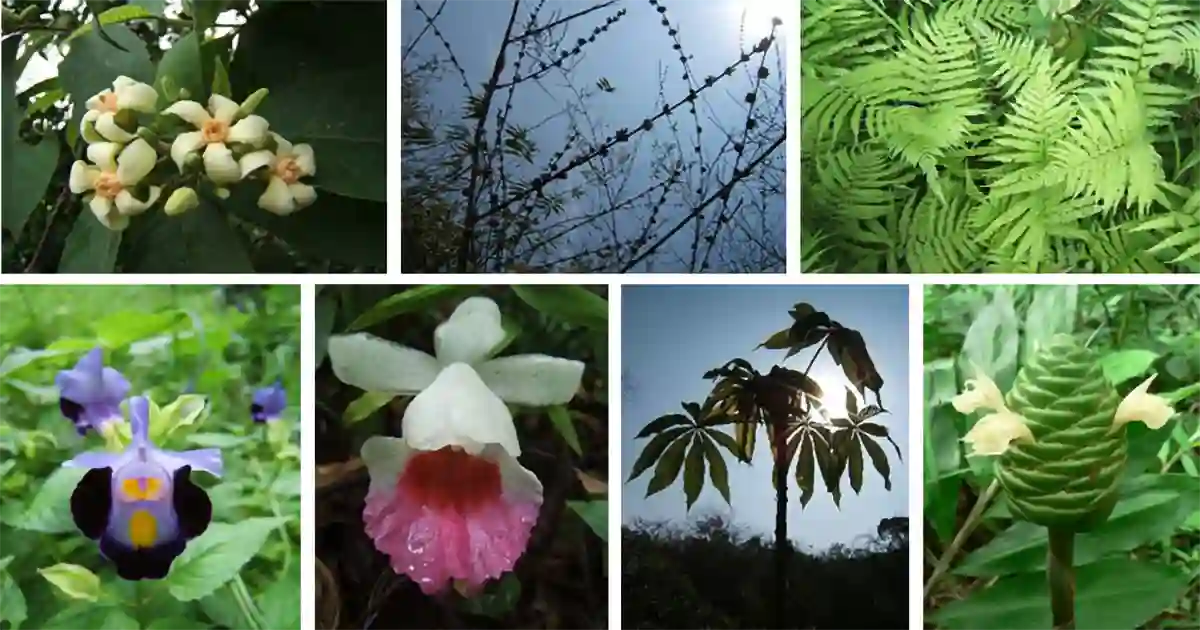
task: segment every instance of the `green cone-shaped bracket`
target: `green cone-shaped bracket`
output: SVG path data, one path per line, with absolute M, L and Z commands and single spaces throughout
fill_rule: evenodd
M 1080 531 L 1091 529 L 1107 519 L 1116 503 L 1118 482 L 1126 460 L 1126 439 L 1124 430 L 1113 431 L 1113 418 L 1119 401 L 1118 392 L 1105 380 L 1097 355 L 1065 334 L 1054 338 L 1023 367 L 1007 397 L 1009 408 L 1025 417 L 1035 439 L 1031 442 L 1017 441 L 999 458 L 996 469 L 997 477 L 1005 490 L 1013 513 L 1019 518 L 1044 526 Z

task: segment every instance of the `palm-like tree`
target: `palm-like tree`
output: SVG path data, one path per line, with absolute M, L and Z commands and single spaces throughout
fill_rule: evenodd
M 758 347 L 788 350 L 785 359 L 815 345 L 816 350 L 803 373 L 777 364 L 763 375 L 744 359 L 736 358 L 704 374 L 704 379 L 716 381 L 704 404 L 682 403 L 687 414 L 669 414 L 651 421 L 636 437 L 653 437 L 636 460 L 630 481 L 655 465 L 655 471 L 647 491 L 647 497 L 671 485 L 683 468 L 684 490 L 689 510 L 702 489 L 706 464 L 712 483 L 729 503 L 728 471 L 717 445 L 745 464 L 753 458 L 759 426 L 766 429 L 773 457 L 773 484 L 776 490 L 776 611 L 778 627 L 785 627 L 786 576 L 790 545 L 786 539 L 787 476 L 792 460 L 796 459 L 795 478 L 805 507 L 814 494 L 817 468 L 836 505 L 840 506 L 842 477 L 846 473 L 856 494 L 862 489 L 865 452 L 890 491 L 890 467 L 886 453 L 877 440 L 886 439 L 900 457 L 900 451 L 884 426 L 868 420 L 885 412 L 879 395 L 883 382 L 870 357 L 860 332 L 844 327 L 807 303 L 798 303 L 790 312 L 794 324 L 773 335 Z M 818 355 L 826 348 L 861 396 L 868 388 L 875 394 L 876 404 L 859 408 L 853 391 L 846 390 L 847 418 L 831 417 L 822 403 L 822 389 L 808 374 Z M 732 425 L 732 437 L 721 429 Z

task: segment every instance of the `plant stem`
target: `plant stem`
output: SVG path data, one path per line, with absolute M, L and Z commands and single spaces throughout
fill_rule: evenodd
M 247 622 L 250 626 L 252 630 L 260 630 L 263 626 L 262 622 L 255 607 L 244 582 L 239 573 L 229 584 L 230 589 L 238 606 Z
M 777 510 L 775 528 L 776 594 L 776 627 L 781 629 L 786 628 L 786 607 L 788 555 L 790 551 L 790 543 L 787 537 L 787 464 L 786 425 L 783 418 L 772 418 L 772 429 L 775 433 L 776 455 L 774 464 Z
M 1049 549 L 1047 563 L 1047 574 L 1051 603 L 1053 626 L 1056 630 L 1073 630 L 1075 626 L 1075 573 L 1073 565 L 1074 545 L 1074 532 L 1049 526 Z
M 980 495 L 960 530 L 956 534 L 950 545 L 943 553 L 925 585 L 924 597 L 928 597 L 937 581 L 946 571 L 954 557 L 965 543 L 969 536 L 982 520 L 983 513 L 999 490 L 999 481 L 994 479 L 984 493 Z

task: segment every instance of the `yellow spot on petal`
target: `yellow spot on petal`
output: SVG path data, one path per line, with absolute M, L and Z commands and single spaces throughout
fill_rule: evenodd
M 157 522 L 155 517 L 147 510 L 136 510 L 131 515 L 129 519 L 129 540 L 134 548 L 145 548 L 153 546 L 156 541 L 157 531 Z
M 121 491 L 126 501 L 134 501 L 155 500 L 161 497 L 162 484 L 160 480 L 156 478 L 151 477 L 149 478 L 131 478 L 122 480 Z

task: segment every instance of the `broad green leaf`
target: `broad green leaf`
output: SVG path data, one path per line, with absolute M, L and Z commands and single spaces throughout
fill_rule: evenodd
M 58 273 L 112 273 L 115 267 L 123 233 L 106 229 L 91 212 L 83 211 L 78 216 L 66 240 L 58 267 Z
M 556 430 L 563 438 L 571 449 L 578 455 L 582 455 L 582 449 L 578 433 L 575 427 L 569 410 L 564 405 L 556 405 L 548 408 L 547 412 Z
M 1114 628 L 1137 628 L 1175 603 L 1183 593 L 1188 581 L 1187 574 L 1174 567 L 1122 558 L 1116 558 L 1080 567 L 1076 571 L 1076 627 L 1080 630 L 1110 630 Z M 1043 572 L 1021 574 L 1002 578 L 992 586 L 975 591 L 963 599 L 949 602 L 926 619 L 947 630 L 1043 630 L 1052 626 L 1050 603 Z
M 717 448 L 711 436 L 714 432 L 706 430 L 701 433 L 701 444 L 708 462 L 709 477 L 713 485 L 721 494 L 727 503 L 731 505 L 731 499 L 728 476 L 728 469 L 721 453 Z
M 61 563 L 50 567 L 38 569 L 39 574 L 69 598 L 94 602 L 98 599 L 100 592 L 100 580 L 96 575 L 86 568 L 78 565 L 66 563 Z
M 294 562 L 285 574 L 276 577 L 257 599 L 257 607 L 262 612 L 263 629 L 294 630 L 300 627 L 302 602 L 300 585 L 301 581 L 299 562 Z
M 347 406 L 343 416 L 344 421 L 348 423 L 355 423 L 365 419 L 394 399 L 396 394 L 385 392 L 365 392 Z
M 214 73 L 210 92 L 214 95 L 220 95 L 228 98 L 232 98 L 232 90 L 225 62 L 219 57 L 214 60 Z
M 1132 549 L 1152 541 L 1167 537 L 1200 508 L 1200 495 L 1195 492 L 1196 480 L 1185 474 L 1142 475 L 1122 487 L 1123 500 L 1119 501 L 1108 521 L 1094 530 L 1076 535 L 1075 565 L 1079 567 L 1098 561 L 1111 554 Z M 1020 572 L 1044 572 L 1047 547 L 1047 529 L 1027 523 L 1016 523 L 987 544 L 968 555 L 955 570 L 957 574 L 975 576 L 994 576 Z
M 199 600 L 199 607 L 204 614 L 216 624 L 228 628 L 252 628 L 252 622 L 246 619 L 244 610 L 240 605 L 237 597 L 233 594 L 232 585 L 226 585 Z M 163 630 L 176 630 L 164 628 Z
M 568 501 L 567 504 L 593 531 L 601 539 L 607 541 L 608 525 L 608 500 L 596 500 L 594 501 Z
M 705 464 L 703 442 L 703 436 L 697 431 L 693 436 L 691 447 L 685 459 L 685 465 L 683 478 L 687 509 L 692 506 L 701 493 L 705 476 Z
M 749 460 L 744 458 L 741 447 L 733 437 L 719 429 L 710 429 L 706 431 L 707 435 L 724 448 L 740 462 L 749 464 Z
M 218 16 L 229 5 L 228 0 L 188 0 L 187 5 L 187 9 L 193 19 L 195 29 L 202 33 L 215 24 Z
M 1140 377 L 1147 373 L 1159 355 L 1152 351 L 1140 349 L 1127 349 L 1114 351 L 1101 357 L 1100 362 L 1106 378 L 1114 385 L 1118 385 L 1136 377 Z
M 191 601 L 208 595 L 234 577 L 261 549 L 270 534 L 287 519 L 281 518 L 249 518 L 234 524 L 214 523 L 199 537 L 190 542 L 184 552 L 174 563 L 164 583 L 171 594 L 180 601 Z
M 120 610 L 115 608 L 94 605 L 89 603 L 78 602 L 72 604 L 60 611 L 47 621 L 43 627 L 46 630 L 78 630 L 82 628 L 101 630 L 139 630 L 139 626 L 136 620 Z
M 1002 286 L 994 291 L 992 302 L 982 308 L 976 315 L 966 334 L 962 350 L 960 370 L 964 374 L 973 374 L 973 364 L 977 366 L 996 383 L 1002 391 L 1007 391 L 1016 377 L 1019 343 L 1018 320 L 1009 291 Z
M 691 440 L 689 435 L 673 441 L 659 459 L 655 467 L 654 475 L 648 485 L 646 496 L 652 495 L 666 488 L 678 477 L 683 465 L 686 447 Z M 657 440 L 669 434 L 665 433 L 656 438 Z
M 791 343 L 790 336 L 790 328 L 776 332 L 765 341 L 758 346 L 759 348 L 774 349 L 784 349 L 790 347 Z
M 692 420 L 686 416 L 681 414 L 669 414 L 659 417 L 647 424 L 635 437 L 635 439 L 642 439 L 661 432 L 669 428 L 677 426 L 692 426 Z
M 114 349 L 123 348 L 137 341 L 157 336 L 182 328 L 182 324 L 191 321 L 184 312 L 174 310 L 155 312 L 133 309 L 116 311 L 93 323 L 91 328 L 101 346 Z
M 271 93 L 256 112 L 271 122 L 271 129 L 294 143 L 309 143 L 314 150 L 319 171 L 312 184 L 325 193 L 380 202 L 386 201 L 388 160 L 386 91 L 388 71 L 386 26 L 388 21 L 386 3 L 315 3 L 281 2 L 263 6 L 242 27 L 230 72 L 235 94 L 247 95 L 260 88 L 268 88 Z M 370 235 L 379 243 L 387 242 L 383 206 L 378 207 L 381 218 L 375 225 L 382 231 Z M 330 227 L 352 228 L 349 219 L 337 216 Z M 315 206 L 296 214 L 295 219 L 314 215 Z
M 36 145 L 31 145 L 17 138 L 12 138 L 11 161 L 5 169 L 3 199 L 3 214 L 0 218 L 6 228 L 12 230 L 14 234 L 20 234 L 28 218 L 41 202 L 46 193 L 59 162 L 60 148 L 58 137 L 52 135 L 41 139 Z M 6 112 L 5 116 L 16 115 L 11 112 Z
M 473 285 L 425 285 L 408 289 L 385 298 L 357 317 L 348 327 L 348 331 L 362 330 L 404 314 L 424 309 L 440 301 L 467 295 L 478 291 L 481 287 Z
M 124 25 L 116 24 L 105 28 L 105 33 L 127 50 L 123 51 L 106 42 L 93 30 L 72 41 L 70 50 L 59 66 L 59 76 L 62 86 L 71 96 L 74 106 L 72 117 L 68 124 L 77 129 L 83 114 L 86 110 L 86 101 L 105 89 L 112 89 L 112 82 L 121 75 L 149 84 L 154 82 L 155 68 L 151 62 L 145 43 Z M 87 216 L 89 220 L 95 222 L 94 216 Z
M 24 595 L 20 587 L 6 569 L 0 569 L 0 621 L 7 621 L 11 630 L 18 630 L 27 618 L 28 611 Z
M 152 404 L 151 409 L 150 432 L 151 440 L 157 444 L 163 444 L 178 431 L 190 429 L 207 417 L 207 400 L 205 396 L 193 394 L 180 395 L 176 400 L 164 407 L 160 408 Z
M 279 216 L 257 207 L 257 200 L 265 190 L 266 184 L 262 182 L 242 181 L 232 192 L 224 207 L 240 218 L 255 224 L 288 243 L 299 252 L 328 259 L 342 264 L 358 266 L 385 267 L 387 263 L 388 240 L 387 235 L 387 207 L 383 204 L 322 192 L 313 205 L 286 216 Z M 317 151 L 318 173 L 326 173 L 322 152 Z M 263 102 L 271 102 L 273 94 Z M 272 129 L 276 120 L 271 117 Z
M 86 470 L 79 468 L 58 468 L 42 483 L 32 501 L 24 511 L 23 517 L 9 524 L 18 528 L 52 534 L 60 533 L 75 532 L 76 528 L 70 512 L 70 497 Z
M 1068 334 L 1074 331 L 1079 289 L 1078 285 L 1038 285 L 1033 288 L 1033 299 L 1026 312 L 1024 327 L 1023 356 L 1032 356 L 1034 349 L 1046 344 L 1057 334 Z
M 207 105 L 207 93 L 202 65 L 200 41 L 196 33 L 192 32 L 179 39 L 163 56 L 159 63 L 154 86 L 160 93 L 159 106 L 161 111 L 177 100 L 191 100 Z M 179 99 L 181 88 L 188 91 L 188 99 Z
M 666 430 L 654 437 L 642 450 L 634 465 L 628 480 L 632 480 L 640 475 L 658 460 L 660 456 L 674 440 L 690 430 L 690 426 Z
M 133 222 L 125 234 L 129 255 L 124 270 L 134 273 L 250 273 L 254 271 L 240 234 L 233 230 L 224 214 L 207 201 L 202 201 L 200 206 L 181 215 L 172 217 L 160 212 L 148 212 Z
M 153 620 L 146 626 L 144 630 L 210 630 L 211 626 L 203 621 L 176 616 L 178 617 L 157 618 Z M 290 626 L 279 625 L 277 626 L 269 626 L 282 630 L 299 627 L 294 625 Z M 270 588 L 275 589 L 283 585 L 281 582 L 273 582 Z M 290 584 L 290 589 L 298 595 L 299 591 L 294 584 Z
M 597 332 L 607 334 L 608 314 L 608 301 L 584 287 L 565 285 L 513 285 L 513 290 L 522 300 L 541 313 L 569 324 L 585 327 Z
M 145 7 L 133 4 L 107 9 L 95 17 L 103 27 L 151 17 L 153 16 Z M 77 29 L 64 41 L 68 43 L 82 36 L 93 32 L 95 24 L 94 20 L 90 20 Z M 130 48 L 118 40 L 122 47 Z M 111 35 L 110 29 L 104 29 Z

